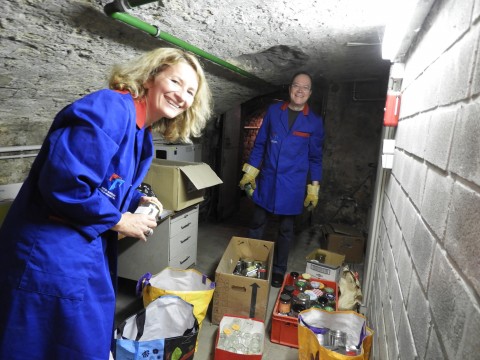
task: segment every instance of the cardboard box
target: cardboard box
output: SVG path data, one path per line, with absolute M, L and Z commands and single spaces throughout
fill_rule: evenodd
M 143 182 L 150 184 L 157 197 L 166 209 L 177 211 L 196 204 L 202 201 L 206 188 L 222 183 L 222 181 L 209 166 L 208 164 L 166 160 L 160 159 L 153 159 L 151 166 Z
M 214 360 L 261 360 L 264 348 L 265 330 L 264 322 L 257 319 L 248 319 L 244 317 L 237 317 L 226 315 L 221 320 L 217 334 L 215 345 L 215 353 Z M 231 329 L 231 325 L 234 320 L 238 320 L 238 323 L 241 327 L 239 331 L 246 332 L 253 334 L 261 334 L 263 340 L 261 344 L 259 353 L 245 354 L 235 353 L 228 351 L 223 347 L 219 346 L 219 337 L 221 333 L 224 333 L 225 328 Z M 250 329 L 246 329 L 247 326 Z
M 309 254 L 306 258 L 307 262 L 306 267 L 306 273 L 310 274 L 314 277 L 319 279 L 324 280 L 330 281 L 338 283 L 339 282 L 343 267 L 342 266 L 345 260 L 345 255 L 339 254 L 325 250 L 320 249 L 316 249 Z
M 340 254 L 345 254 L 345 263 L 359 263 L 363 262 L 365 247 L 365 239 L 361 231 L 351 226 L 340 224 L 326 224 L 325 228 L 327 240 L 327 250 L 333 252 Z
M 273 258 L 274 246 L 273 242 L 240 237 L 232 237 L 222 257 L 216 270 L 215 277 L 216 288 L 213 297 L 212 324 L 219 324 L 222 318 L 227 314 L 234 316 L 241 316 L 259 319 L 265 321 L 268 304 Z M 257 261 L 261 261 L 266 263 L 267 273 L 267 279 L 261 279 L 232 274 L 239 259 L 252 258 Z

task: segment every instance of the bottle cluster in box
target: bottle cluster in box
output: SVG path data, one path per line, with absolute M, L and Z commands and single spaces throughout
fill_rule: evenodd
M 271 332 L 270 338 L 271 342 L 292 347 L 298 348 L 298 312 L 311 307 L 315 307 L 323 309 L 326 311 L 336 311 L 338 308 L 338 287 L 336 282 L 323 280 L 312 277 L 307 274 L 299 275 L 297 279 L 290 273 L 285 276 L 284 281 L 280 290 L 273 310 Z M 281 295 L 291 293 L 291 297 L 290 310 L 286 304 L 287 297 Z M 301 294 L 309 294 L 310 301 L 306 305 L 304 299 L 307 298 Z M 320 301 L 315 300 L 315 294 Z M 303 281 L 304 284 L 298 283 Z M 326 303 L 325 299 L 329 300 Z

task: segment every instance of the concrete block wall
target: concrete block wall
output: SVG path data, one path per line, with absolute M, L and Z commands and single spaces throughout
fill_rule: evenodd
M 480 230 L 480 1 L 436 0 L 415 42 L 406 56 L 401 115 L 400 121 L 395 133 L 396 146 L 393 170 L 387 175 L 383 199 L 380 227 L 376 241 L 374 291 L 368 305 L 368 323 L 375 330 L 372 358 L 384 360 L 411 359 L 480 359 L 480 244 L 478 236 Z

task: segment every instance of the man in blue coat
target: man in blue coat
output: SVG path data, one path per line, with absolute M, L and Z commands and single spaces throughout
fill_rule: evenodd
M 268 109 L 258 133 L 248 162 L 243 167 L 244 174 L 239 185 L 242 190 L 247 184 L 254 190 L 252 199 L 255 204 L 255 208 L 249 232 L 249 238 L 262 239 L 267 220 L 268 214 L 279 215 L 280 223 L 278 238 L 275 244 L 272 280 L 272 286 L 281 287 L 287 267 L 289 250 L 294 238 L 294 217 L 302 212 L 304 206 L 311 210 L 317 205 L 322 173 L 322 146 L 324 137 L 323 122 L 322 118 L 313 113 L 307 103 L 312 93 L 312 78 L 308 73 L 300 72 L 293 76 L 289 89 L 290 101 L 271 105 Z M 307 185 L 308 175 L 312 183 Z M 307 186 L 306 197 L 304 198 L 306 184 Z

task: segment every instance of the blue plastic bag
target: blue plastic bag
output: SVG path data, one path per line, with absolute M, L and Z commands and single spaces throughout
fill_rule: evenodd
M 194 356 L 199 327 L 198 322 L 193 312 L 193 306 L 177 296 L 171 295 L 167 295 L 157 298 L 146 307 L 119 325 L 115 332 L 116 349 L 115 360 L 191 360 Z

